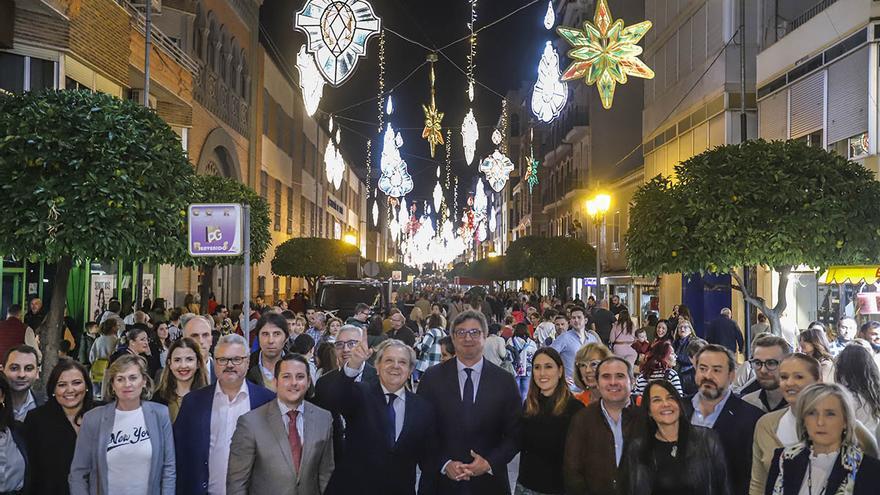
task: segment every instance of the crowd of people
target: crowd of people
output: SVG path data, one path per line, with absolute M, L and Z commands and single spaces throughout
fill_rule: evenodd
M 681 304 L 664 320 L 653 314 L 639 328 L 620 298 L 568 302 L 521 292 L 479 293 L 430 288 L 398 299 L 388 309 L 359 304 L 345 320 L 312 307 L 304 295 L 268 306 L 258 297 L 249 316 L 209 299 L 203 309 L 192 297 L 170 311 L 160 299 L 125 314 L 115 299 L 67 347 L 41 390 L 36 384 L 42 362 L 34 334 L 46 312 L 32 300 L 26 315 L 14 304 L 0 327 L 0 494 L 415 494 L 751 495 L 880 494 L 880 367 L 880 323 L 841 319 L 834 334 L 816 321 L 790 341 L 763 328 L 748 345 L 727 307 L 704 329 Z M 516 480 L 508 478 L 508 465 L 519 455 Z

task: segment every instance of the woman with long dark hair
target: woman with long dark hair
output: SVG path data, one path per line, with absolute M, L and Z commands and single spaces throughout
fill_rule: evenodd
M 184 397 L 191 391 L 204 387 L 208 384 L 208 376 L 201 348 L 195 341 L 189 338 L 182 338 L 171 345 L 168 351 L 167 365 L 163 369 L 153 394 L 152 401 L 168 406 L 171 422 L 175 421 Z
M 317 370 L 315 381 L 322 376 L 333 371 L 338 370 L 339 366 L 337 362 L 337 358 L 334 344 L 330 342 L 324 342 L 316 346 L 314 354 L 314 357 Z
M 862 423 L 868 430 L 876 435 L 880 432 L 880 378 L 880 372 L 875 364 L 871 352 L 859 345 L 851 345 L 845 347 L 838 355 L 834 381 L 848 389 L 854 397 L 855 418 Z
M 626 450 L 624 466 L 627 489 L 624 493 L 631 495 L 667 495 L 678 494 L 701 495 L 729 495 L 731 492 L 723 448 L 714 430 L 692 425 L 683 412 L 687 410 L 679 391 L 667 380 L 656 380 L 649 383 L 643 395 L 642 406 L 648 418 L 644 436 L 635 438 Z
M 799 334 L 798 341 L 801 352 L 816 359 L 820 363 L 822 382 L 831 383 L 834 381 L 834 364 L 833 357 L 829 350 L 829 344 L 826 336 L 824 332 L 818 328 L 812 326 Z
M 93 407 L 93 395 L 88 373 L 83 365 L 73 360 L 63 359 L 53 368 L 47 381 L 46 389 L 49 395 L 47 402 L 29 413 L 25 421 L 25 435 L 29 465 L 33 472 L 40 474 L 31 478 L 31 492 L 38 494 L 69 494 L 68 476 L 83 415 Z
M 636 380 L 632 393 L 638 403 L 649 382 L 656 380 L 665 380 L 673 384 L 680 395 L 683 395 L 681 382 L 678 374 L 674 368 L 676 360 L 676 355 L 670 342 L 661 340 L 650 349 L 645 364 L 641 367 L 641 371 Z
M 516 495 L 536 493 L 545 494 L 560 494 L 564 493 L 563 472 L 563 459 L 568 428 L 573 416 L 585 406 L 573 397 L 565 381 L 563 361 L 559 353 L 550 346 L 536 350 L 532 359 L 532 373 L 524 406 L 520 442 L 521 449 L 519 471 L 515 492 Z
M 674 338 L 668 324 L 666 320 L 659 320 L 655 328 L 654 337 L 651 343 L 655 345 L 662 341 L 667 341 L 671 343 L 674 341 Z

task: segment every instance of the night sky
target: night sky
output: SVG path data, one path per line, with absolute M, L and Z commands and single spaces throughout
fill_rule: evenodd
M 476 28 L 486 25 L 527 4 L 535 2 L 509 18 L 478 33 L 475 79 L 502 95 L 525 80 L 533 84 L 544 40 L 554 38 L 555 34 L 543 29 L 543 18 L 547 8 L 547 0 L 478 0 Z M 375 36 L 368 42 L 368 57 L 360 59 L 353 76 L 340 88 L 325 87 L 319 110 L 336 115 L 335 121 L 342 126 L 343 155 L 361 176 L 365 175 L 365 143 L 367 137 L 373 137 L 373 185 L 378 175 L 378 157 L 381 150 L 381 138 L 377 134 L 377 104 L 375 100 L 344 110 L 351 105 L 377 96 L 379 38 Z M 452 151 L 453 171 L 460 176 L 459 201 L 476 180 L 477 161 L 492 151 L 491 132 L 500 114 L 501 98 L 477 83 L 473 109 L 481 132 L 474 164 L 467 167 L 461 145 L 460 126 L 468 108 L 466 76 L 440 54 L 435 66 L 437 108 L 444 113 L 443 125 L 452 127 Z M 467 23 L 470 16 L 469 0 L 370 0 L 383 26 L 427 47 L 442 47 L 468 35 Z M 434 187 L 436 166 L 445 160 L 445 147 L 438 147 L 435 159 L 431 159 L 428 143 L 420 137 L 425 118 L 421 106 L 430 102 L 429 67 L 427 63 L 393 92 L 394 111 L 390 120 L 404 139 L 402 154 L 414 179 L 415 189 L 407 198 L 428 200 Z M 305 0 L 265 0 L 261 9 L 261 24 L 286 61 L 288 71 L 295 73 L 295 55 L 306 36 L 293 28 L 295 14 L 302 6 Z M 386 90 L 390 89 L 426 60 L 429 51 L 386 31 Z M 443 54 L 466 71 L 469 46 L 466 40 L 443 50 Z

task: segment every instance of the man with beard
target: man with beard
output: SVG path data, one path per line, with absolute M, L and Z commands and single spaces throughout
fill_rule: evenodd
M 756 380 L 761 389 L 743 396 L 743 400 L 765 412 L 771 412 L 784 408 L 788 405 L 784 399 L 780 386 L 779 365 L 785 357 L 791 353 L 791 347 L 785 339 L 771 334 L 754 340 L 752 358 L 749 362 L 755 372 Z
M 856 321 L 851 318 L 844 318 L 839 321 L 838 326 L 837 337 L 829 344 L 829 350 L 832 355 L 836 357 L 839 352 L 850 343 L 855 338 L 858 327 Z
M 732 394 L 730 386 L 735 377 L 736 359 L 729 349 L 721 345 L 709 344 L 701 349 L 694 357 L 696 371 L 695 380 L 699 391 L 690 399 L 694 409 L 691 421 L 693 425 L 714 429 L 718 434 L 724 451 L 734 495 L 746 495 L 749 490 L 752 442 L 756 423 L 762 415 L 762 411 Z

